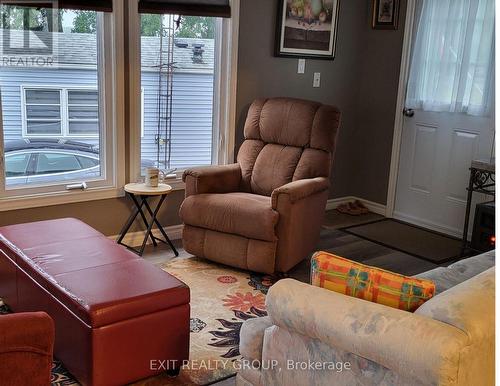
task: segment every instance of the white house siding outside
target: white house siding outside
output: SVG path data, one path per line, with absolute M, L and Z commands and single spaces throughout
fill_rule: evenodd
M 190 166 L 211 164 L 212 128 L 213 78 L 213 74 L 182 73 L 178 72 L 174 74 L 172 128 L 171 167 L 180 169 Z M 157 113 L 158 74 L 147 71 L 142 71 L 142 85 L 144 96 L 144 116 L 143 121 L 144 135 L 141 141 L 142 158 L 156 160 L 157 149 L 155 139 L 158 124 Z
M 95 70 L 65 69 L 49 70 L 51 69 L 35 69 L 16 67 L 2 67 L 0 71 L 0 86 L 2 101 L 3 129 L 4 137 L 4 141 L 15 140 L 23 139 L 22 123 L 23 121 L 22 86 L 43 86 L 48 88 L 60 86 L 81 87 L 97 87 L 97 76 Z M 79 141 L 90 143 L 97 143 L 96 139 L 88 139 L 84 140 L 78 138 Z
M 188 48 L 174 48 L 174 59 L 176 67 L 173 79 L 173 100 L 171 162 L 171 167 L 180 169 L 191 166 L 211 164 L 214 67 L 213 40 L 193 39 L 178 39 L 188 44 Z M 2 103 L 4 141 L 23 139 L 22 120 L 22 86 L 45 86 L 49 87 L 65 86 L 70 88 L 97 86 L 95 65 L 95 36 L 86 34 L 60 33 L 59 41 L 63 49 L 59 51 L 60 61 L 65 64 L 65 68 L 52 69 L 8 67 L 2 67 L 0 71 L 0 84 Z M 144 103 L 143 108 L 143 135 L 141 139 L 142 158 L 156 160 L 157 147 L 155 141 L 158 123 L 157 116 L 158 73 L 154 66 L 158 64 L 159 37 L 142 38 L 142 87 Z M 202 63 L 192 63 L 192 47 L 193 43 L 203 43 L 205 50 Z M 97 144 L 97 138 L 63 137 L 83 142 Z M 69 47 L 74 51 L 63 52 Z M 56 135 L 49 138 L 62 138 Z

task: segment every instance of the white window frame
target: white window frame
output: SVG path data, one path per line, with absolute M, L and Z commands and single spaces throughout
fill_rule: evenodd
M 216 30 L 216 50 L 214 78 L 213 130 L 212 153 L 212 164 L 228 164 L 234 162 L 235 131 L 236 117 L 236 99 L 238 44 L 240 0 L 231 0 L 231 18 L 223 18 L 222 23 L 218 23 Z M 143 108 L 141 108 L 141 91 L 140 15 L 138 11 L 138 2 L 132 2 L 133 6 L 129 6 L 128 23 L 128 35 L 126 39 L 129 46 L 129 66 L 130 96 L 128 102 L 129 106 L 130 160 L 129 180 L 135 182 L 141 174 L 140 160 L 141 156 L 141 136 L 140 125 Z M 176 190 L 183 190 L 185 186 L 181 179 L 183 170 L 176 170 L 177 178 L 168 182 Z
M 97 91 L 98 89 L 93 86 L 84 86 L 70 87 L 66 85 L 50 85 L 28 84 L 24 84 L 20 86 L 21 91 L 22 135 L 23 138 L 48 138 L 95 139 L 99 138 L 99 134 L 71 134 L 69 128 L 70 119 L 69 118 L 69 92 L 74 91 Z M 27 125 L 28 121 L 27 108 L 29 105 L 26 101 L 26 91 L 32 90 L 59 91 L 60 97 L 60 101 L 59 105 L 61 110 L 61 132 L 58 134 L 38 134 L 28 133 Z M 83 119 L 77 119 L 77 121 L 86 121 Z M 79 105 L 84 107 L 91 105 Z M 94 121 L 96 120 L 90 119 L 88 121 Z
M 101 143 L 106 145 L 100 147 L 101 159 L 105 160 L 105 167 L 102 173 L 102 178 L 97 181 L 86 181 L 89 187 L 85 190 L 66 190 L 66 183 L 61 183 L 36 187 L 6 188 L 4 175 L 0 176 L 0 211 L 12 210 L 89 201 L 124 196 L 123 189 L 126 174 L 123 167 L 116 167 L 125 165 L 124 96 L 124 44 L 123 21 L 124 15 L 123 0 L 113 0 L 113 12 L 103 14 L 103 26 L 98 39 L 100 58 L 104 71 L 98 72 L 100 86 L 102 90 L 100 94 L 100 118 L 106 129 L 101 131 Z M 0 107 L 0 171 L 5 171 L 4 147 L 2 110 Z
M 143 138 L 145 133 L 144 122 L 144 106 L 145 106 L 144 102 L 145 98 L 144 91 L 144 87 L 141 87 L 141 126 L 141 138 Z

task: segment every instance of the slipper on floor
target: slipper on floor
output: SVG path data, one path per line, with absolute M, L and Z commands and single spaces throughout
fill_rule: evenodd
M 339 205 L 336 209 L 339 213 L 346 214 L 353 216 L 357 216 L 361 214 L 362 214 L 360 209 L 355 206 L 354 203 L 351 202 Z
M 369 211 L 367 207 L 360 201 L 355 199 L 354 204 L 361 213 L 361 214 L 365 214 L 369 213 Z
M 340 204 L 336 209 L 339 213 L 346 214 L 350 214 L 350 208 L 348 204 L 346 203 L 344 204 Z
M 356 205 L 355 204 L 354 202 L 350 202 L 349 204 L 348 202 L 349 208 L 349 214 L 353 215 L 354 216 L 358 216 L 362 214 L 363 214 L 363 210 Z

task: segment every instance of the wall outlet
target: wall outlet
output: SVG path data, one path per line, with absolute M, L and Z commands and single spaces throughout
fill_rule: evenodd
M 314 88 L 318 88 L 320 87 L 321 79 L 321 74 L 319 72 L 315 72 L 314 74 L 313 81 L 313 86 Z
M 304 74 L 305 72 L 305 59 L 298 59 L 298 74 Z

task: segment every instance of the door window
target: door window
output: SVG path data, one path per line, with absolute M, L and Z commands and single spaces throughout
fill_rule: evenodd
M 494 0 L 474 0 L 468 1 L 446 0 L 427 0 L 422 2 L 421 15 L 417 24 L 417 32 L 414 44 L 408 84 L 406 107 L 439 112 L 454 112 L 485 116 L 490 115 L 494 90 L 494 58 L 495 4 Z

